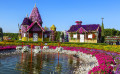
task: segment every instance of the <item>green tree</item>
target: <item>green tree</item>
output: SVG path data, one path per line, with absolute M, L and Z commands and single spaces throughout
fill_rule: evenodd
M 114 29 L 104 29 L 104 35 L 107 36 L 115 36 L 120 34 L 120 31 L 113 28 Z
M 115 36 L 117 32 L 117 30 L 113 28 L 114 29 L 110 29 L 113 30 L 111 32 L 111 36 Z
M 104 35 L 107 36 L 111 36 L 111 29 L 104 29 Z
M 118 29 L 116 35 L 117 36 L 119 36 L 120 35 L 120 31 Z
M 104 36 L 104 28 L 103 19 L 102 17 L 102 21 L 101 32 L 102 30 L 101 35 L 102 36 Z
M 3 33 L 3 36 L 6 36 L 11 37 L 11 40 L 18 40 L 18 33 Z
M 101 32 L 102 30 L 101 35 L 101 42 L 104 43 L 104 28 L 103 19 L 105 18 L 102 18 L 102 21 Z

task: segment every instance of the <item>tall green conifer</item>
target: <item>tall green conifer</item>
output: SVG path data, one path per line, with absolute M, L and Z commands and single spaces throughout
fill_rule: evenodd
M 102 22 L 101 31 L 101 42 L 104 43 L 104 28 L 103 19 L 105 18 L 102 18 Z
M 104 36 L 104 28 L 103 19 L 105 18 L 102 18 L 102 22 L 101 31 L 101 36 Z

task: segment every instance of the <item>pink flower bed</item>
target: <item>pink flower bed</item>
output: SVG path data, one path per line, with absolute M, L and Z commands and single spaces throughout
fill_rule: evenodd
M 0 50 L 4 50 L 11 49 L 15 49 L 17 47 L 15 46 L 4 46 L 6 47 L 0 46 Z
M 65 51 L 66 50 L 77 51 L 78 53 L 78 51 L 88 54 L 90 54 L 96 57 L 98 61 L 99 66 L 94 67 L 93 69 L 88 72 L 88 74 L 92 74 L 90 73 L 97 74 L 99 73 L 102 74 L 100 73 L 105 74 L 107 73 L 108 74 L 112 74 L 113 66 L 112 68 L 111 64 L 115 65 L 115 63 L 112 57 L 112 56 L 105 54 L 107 53 L 98 52 L 100 51 L 95 51 L 95 49 L 91 49 L 76 47 L 64 47 L 66 46 L 63 47 Z M 49 46 L 49 47 L 54 49 L 57 47 L 53 46 Z
M 95 73 L 107 73 L 112 74 L 113 67 L 110 65 L 113 64 L 115 65 L 115 63 L 112 57 L 113 56 L 110 56 L 104 53 L 98 53 L 97 51 L 97 55 L 95 51 L 94 54 L 92 51 L 93 56 L 95 54 L 96 59 L 97 58 L 99 66 L 94 67 L 92 70 L 90 70 L 88 74 L 91 74 L 92 72 Z

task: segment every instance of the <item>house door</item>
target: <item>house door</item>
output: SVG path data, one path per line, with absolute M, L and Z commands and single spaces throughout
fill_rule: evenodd
M 84 34 L 80 34 L 80 42 L 84 42 Z
M 38 41 L 38 33 L 33 33 L 33 41 Z

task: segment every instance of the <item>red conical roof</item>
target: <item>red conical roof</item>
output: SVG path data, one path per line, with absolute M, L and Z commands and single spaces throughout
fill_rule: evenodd
M 40 23 L 41 24 L 42 24 L 42 20 L 37 7 L 35 6 L 33 9 L 31 14 L 29 18 L 33 21 L 31 22 L 35 22 L 36 21 Z

